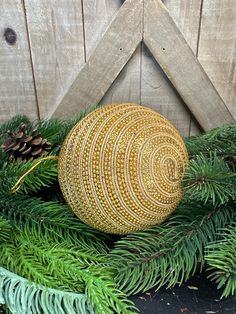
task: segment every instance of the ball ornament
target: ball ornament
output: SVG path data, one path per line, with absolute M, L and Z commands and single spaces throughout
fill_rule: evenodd
M 97 229 L 108 233 L 125 234 L 144 229 L 152 225 L 161 223 L 172 213 L 182 198 L 183 190 L 181 184 L 184 171 L 188 161 L 187 149 L 180 135 L 173 125 L 168 120 L 158 113 L 146 107 L 130 103 L 125 104 L 112 104 L 99 108 L 89 114 L 71 129 L 62 146 L 59 161 L 59 181 L 64 197 L 75 213 L 82 221 Z

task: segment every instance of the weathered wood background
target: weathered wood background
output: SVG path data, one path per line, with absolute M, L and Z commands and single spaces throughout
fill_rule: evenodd
M 18 113 L 26 114 L 30 116 L 32 120 L 42 117 L 47 117 L 58 105 L 71 85 L 79 71 L 87 61 L 104 32 L 124 1 L 120 0 L 0 0 L 0 30 L 1 34 L 0 45 L 0 122 Z M 181 31 L 233 116 L 236 120 L 236 0 L 163 0 L 171 15 Z M 200 129 L 182 100 L 144 44 L 140 44 L 130 60 L 101 100 L 102 104 L 114 102 L 134 102 L 146 105 L 161 113 L 171 120 L 184 136 L 198 133 Z M 15 31 L 17 37 L 15 43 L 10 43 L 5 30 L 9 28 Z M 183 85 L 186 80 L 183 75 Z

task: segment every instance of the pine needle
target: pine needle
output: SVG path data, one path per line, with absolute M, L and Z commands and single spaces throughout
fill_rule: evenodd
M 154 287 L 158 289 L 165 284 L 168 288 L 178 284 L 180 285 L 196 272 L 198 266 L 203 267 L 204 263 L 204 248 L 209 242 L 213 241 L 217 238 L 216 233 L 217 229 L 225 226 L 231 221 L 235 214 L 233 209 L 229 208 L 222 208 L 208 213 L 202 217 L 196 216 L 193 221 L 186 216 L 173 215 L 168 221 L 159 226 L 153 227 L 145 231 L 135 233 L 124 237 L 116 243 L 114 248 L 109 255 L 109 265 L 113 268 L 116 273 L 116 280 L 119 288 L 130 295 L 146 291 Z
M 110 236 L 94 229 L 80 221 L 73 213 L 71 209 L 67 205 L 56 202 L 44 201 L 38 198 L 24 195 L 0 195 L 0 214 L 6 219 L 10 221 L 12 225 L 24 228 L 29 228 L 32 230 L 41 230 L 45 235 L 49 235 L 57 241 L 63 242 L 66 238 L 66 242 L 76 245 L 80 244 L 84 247 L 92 249 L 96 252 L 104 253 L 108 251 L 107 243 L 110 238 Z
M 90 305 L 87 303 L 86 296 L 83 294 L 69 292 L 65 292 L 60 290 L 51 289 L 42 285 L 37 285 L 1 267 L 0 268 L 0 280 L 1 284 L 0 291 L 0 304 L 6 304 L 9 309 L 12 313 L 23 314 L 33 313 L 36 314 L 48 313 L 55 314 L 94 314 L 94 312 Z
M 219 240 L 210 243 L 206 248 L 206 254 L 205 258 L 207 262 L 208 268 L 207 268 L 211 273 L 208 277 L 217 284 L 217 289 L 223 289 L 221 298 L 236 294 L 236 254 L 235 256 L 236 248 L 236 227 L 235 222 L 234 224 L 218 231 Z
M 184 183 L 185 190 L 188 198 L 195 202 L 199 202 L 204 204 L 209 203 L 213 205 L 211 206 L 216 206 L 221 204 L 225 204 L 231 200 L 231 201 L 235 198 L 236 194 L 235 186 L 236 180 L 236 173 L 232 172 L 229 167 L 224 161 L 223 159 L 218 157 L 215 153 L 210 153 L 209 158 L 201 154 L 196 156 L 190 162 L 185 174 L 183 183 Z
M 0 243 L 4 243 L 8 241 L 11 235 L 12 227 L 7 220 L 3 218 L 0 215 Z

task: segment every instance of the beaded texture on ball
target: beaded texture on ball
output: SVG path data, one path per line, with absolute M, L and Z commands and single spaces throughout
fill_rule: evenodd
M 59 161 L 59 181 L 64 197 L 75 213 L 82 221 L 101 231 L 118 234 L 125 234 L 144 229 L 149 226 L 163 222 L 173 211 L 181 200 L 183 192 L 181 185 L 183 173 L 188 161 L 187 149 L 179 133 L 169 121 L 161 115 L 148 108 L 130 103 L 125 104 L 113 104 L 102 107 L 90 113 L 71 130 L 62 146 Z

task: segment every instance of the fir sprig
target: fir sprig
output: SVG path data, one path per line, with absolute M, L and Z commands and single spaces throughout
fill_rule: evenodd
M 35 231 L 32 233 L 28 230 L 16 230 L 18 229 L 12 231 L 11 241 L 0 245 L 1 251 L 1 255 L 0 259 L 1 265 L 9 270 L 21 275 L 38 284 L 41 284 L 51 288 L 60 288 L 67 291 L 81 292 L 84 291 L 84 282 L 86 282 L 83 277 L 87 275 L 86 268 L 94 264 L 102 264 L 104 256 L 89 249 L 85 250 L 67 243 L 58 243 L 53 239 L 39 231 Z
M 0 143 L 1 145 L 7 135 L 7 131 L 9 130 L 13 132 L 15 132 L 21 123 L 24 123 L 30 126 L 32 124 L 28 117 L 24 115 L 17 115 L 12 118 L 4 123 L 3 122 L 0 126 Z
M 107 235 L 94 229 L 80 221 L 73 213 L 71 209 L 66 204 L 62 204 L 58 202 L 46 202 L 38 198 L 25 195 L 0 195 L 0 214 L 6 219 L 10 221 L 13 226 L 24 227 L 28 227 L 32 230 L 41 230 L 45 235 L 48 234 L 57 241 L 63 241 L 66 239 L 67 243 L 78 245 L 79 243 L 84 247 L 90 248 L 94 250 L 94 252 L 108 252 L 107 241 L 111 238 Z
M 125 294 L 115 288 L 115 284 L 110 269 L 104 265 L 104 256 L 100 254 L 96 254 L 92 251 L 81 251 L 81 249 L 66 243 L 57 243 L 49 237 L 44 235 L 40 230 L 31 233 L 28 229 L 24 230 L 15 228 L 8 244 L 4 243 L 0 244 L 1 255 L 0 262 L 2 266 L 15 273 L 25 277 L 31 281 L 52 288 L 59 288 L 64 291 L 75 292 L 85 292 L 88 301 L 97 311 L 97 313 L 112 314 L 115 310 L 117 313 L 128 314 L 134 313 L 135 308 L 132 302 L 127 300 Z
M 19 179 L 25 174 L 29 172 L 24 178 L 21 185 L 18 191 L 22 193 L 27 194 L 34 192 L 37 192 L 46 187 L 50 186 L 57 181 L 58 172 L 57 171 L 57 160 L 50 159 L 42 161 L 42 163 L 39 163 L 31 172 L 30 169 L 41 159 L 37 159 L 37 161 L 33 160 L 30 160 L 23 164 L 16 162 L 5 162 L 2 166 L 0 170 L 0 177 L 2 177 L 2 180 L 0 184 L 0 193 L 6 193 L 10 192 Z
M 0 216 L 0 243 L 2 243 L 7 242 L 7 241 L 10 237 L 12 229 L 12 227 L 8 221 Z
M 219 156 L 228 156 L 235 155 L 236 151 L 236 123 L 231 124 L 222 126 L 215 128 L 208 132 L 203 134 L 186 138 L 185 142 L 187 147 L 188 152 L 191 158 L 196 155 L 201 154 L 208 156 L 214 151 Z
M 205 258 L 208 266 L 208 270 L 212 273 L 208 277 L 217 284 L 217 288 L 219 289 L 223 288 L 222 295 L 221 297 L 227 297 L 230 295 L 236 295 L 236 254 L 235 256 L 236 248 L 236 225 L 234 224 L 223 229 L 218 232 L 220 239 L 209 244 L 206 249 L 206 254 Z
M 229 200 L 233 200 L 236 195 L 235 185 L 236 181 L 236 174 L 230 170 L 229 166 L 225 163 L 223 159 L 219 157 L 214 153 L 210 153 L 209 157 L 207 157 L 202 154 L 195 156 L 195 158 L 190 161 L 189 165 L 186 170 L 184 178 L 184 185 L 187 195 L 191 200 L 205 204 L 209 202 L 214 206 L 221 204 L 226 204 Z
M 123 238 L 116 243 L 114 248 L 109 255 L 109 265 L 113 267 L 116 272 L 116 280 L 119 288 L 129 294 L 134 294 L 141 291 L 145 291 L 155 286 L 158 289 L 164 285 L 171 287 L 179 283 L 179 285 L 195 273 L 197 266 L 203 267 L 204 263 L 204 247 L 210 242 L 217 239 L 216 230 L 225 226 L 232 221 L 235 214 L 234 208 L 221 208 L 208 213 L 201 217 L 196 216 L 194 221 L 185 216 L 174 215 L 166 222 L 159 226 L 155 226 L 148 230 L 129 235 Z
M 67 292 L 61 290 L 51 289 L 42 285 L 37 285 L 1 267 L 0 268 L 0 277 L 1 283 L 0 300 L 0 304 L 6 304 L 12 313 L 30 313 L 39 314 L 43 313 L 60 314 L 94 314 L 93 310 L 86 300 L 86 296 L 82 294 Z

